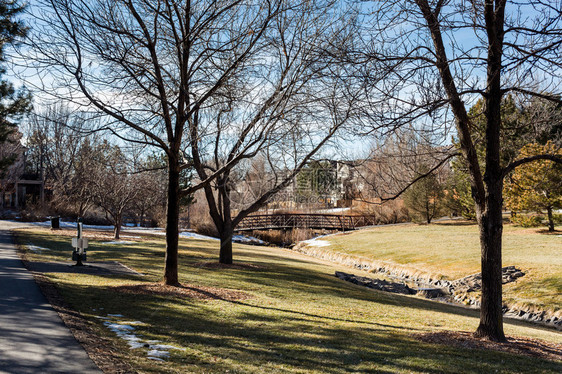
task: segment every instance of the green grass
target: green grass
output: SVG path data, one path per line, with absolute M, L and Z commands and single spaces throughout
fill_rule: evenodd
M 423 299 L 368 290 L 339 280 L 333 276 L 335 270 L 350 270 L 278 248 L 235 245 L 235 261 L 257 265 L 257 269 L 208 269 L 197 266 L 202 262 L 217 261 L 218 242 L 182 239 L 180 255 L 180 279 L 182 283 L 241 290 L 253 296 L 249 299 L 235 302 L 219 300 L 205 301 L 165 297 L 116 294 L 111 287 L 125 284 L 159 281 L 163 272 L 164 242 L 162 238 L 150 238 L 143 242 L 121 245 L 102 245 L 98 242 L 90 242 L 89 260 L 116 260 L 144 273 L 146 277 L 98 276 L 63 273 L 49 274 L 67 301 L 83 314 L 97 323 L 100 332 L 112 336 L 133 365 L 142 373 L 214 373 L 218 372 L 245 373 L 325 373 L 366 372 L 481 373 L 486 372 L 525 373 L 536 372 L 553 373 L 562 371 L 562 363 L 491 351 L 466 349 L 423 343 L 415 339 L 415 334 L 443 330 L 475 331 L 478 322 L 477 311 L 432 302 Z M 150 339 L 155 339 L 186 349 L 182 351 L 171 351 L 171 357 L 165 362 L 156 362 L 146 359 L 146 348 L 129 350 L 126 344 L 102 326 L 97 315 L 122 314 L 128 320 L 138 320 L 147 324 L 138 327 L 138 334 Z M 38 253 L 29 252 L 30 260 L 65 260 L 70 254 L 69 238 L 56 236 L 47 231 L 19 231 L 19 242 L 49 248 Z M 505 324 L 507 335 L 526 336 L 561 343 L 562 337 L 558 332 L 511 321 Z
M 457 279 L 480 271 L 480 250 L 478 230 L 475 224 L 446 222 L 427 225 L 417 225 L 413 224 L 385 226 L 322 238 L 332 245 L 321 249 L 387 262 L 405 267 L 419 270 L 451 280 Z M 503 239 L 503 266 L 515 265 L 527 275 L 515 282 L 504 286 L 504 299 L 509 305 L 530 306 L 558 313 L 562 305 L 562 233 L 548 234 L 543 230 L 518 228 L 512 225 L 505 225 Z

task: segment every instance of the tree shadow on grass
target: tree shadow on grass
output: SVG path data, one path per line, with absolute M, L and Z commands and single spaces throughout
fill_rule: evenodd
M 128 319 L 142 321 L 148 325 L 138 327 L 136 331 L 139 335 L 162 340 L 164 344 L 172 344 L 187 348 L 187 351 L 171 351 L 170 363 L 181 367 L 180 371 L 191 372 L 190 368 L 203 368 L 209 372 L 223 372 L 227 370 L 251 372 L 286 371 L 306 371 L 328 373 L 359 372 L 371 373 L 410 372 L 443 373 L 522 372 L 556 372 L 561 366 L 557 363 L 504 353 L 431 344 L 418 341 L 399 326 L 395 326 L 336 318 L 309 313 L 247 304 L 243 302 L 221 302 L 202 303 L 189 300 L 142 296 L 120 295 L 119 301 L 105 307 L 105 313 L 121 313 Z M 111 300 L 110 290 L 87 290 L 77 289 L 68 292 L 94 292 L 96 300 Z M 132 352 L 141 357 L 146 353 L 141 349 Z
M 464 220 L 453 220 L 449 221 L 436 221 L 432 222 L 433 225 L 444 226 L 460 226 L 477 226 L 477 222 L 476 221 Z

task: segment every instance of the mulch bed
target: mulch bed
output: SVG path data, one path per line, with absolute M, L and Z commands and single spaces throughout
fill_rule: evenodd
M 223 300 L 230 301 L 245 300 L 251 298 L 251 295 L 240 291 L 218 288 L 188 285 L 172 286 L 168 286 L 161 283 L 150 283 L 146 284 L 129 285 L 112 287 L 112 289 L 118 292 L 131 294 L 172 297 L 187 299 L 204 300 Z
M 444 331 L 415 335 L 415 337 L 420 340 L 429 343 L 446 345 L 466 349 L 475 349 L 492 350 L 520 355 L 524 355 L 544 359 L 558 361 L 562 361 L 562 344 L 558 344 L 530 338 L 509 336 L 506 343 L 499 343 L 480 338 L 476 338 L 472 333 L 467 332 Z
M 226 269 L 249 270 L 261 270 L 265 267 L 259 265 L 244 263 L 224 264 L 217 262 L 201 262 L 193 265 L 198 268 L 215 269 Z

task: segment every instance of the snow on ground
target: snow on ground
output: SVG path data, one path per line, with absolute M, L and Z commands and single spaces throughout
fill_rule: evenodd
M 162 343 L 157 340 L 147 340 L 143 338 L 135 333 L 135 326 L 145 326 L 146 324 L 141 321 L 125 321 L 122 314 L 108 314 L 107 317 L 99 316 L 97 318 L 102 319 L 105 326 L 116 334 L 120 338 L 126 341 L 130 348 L 131 349 L 147 348 L 147 358 L 154 360 L 162 361 L 170 356 L 170 350 L 174 349 L 179 350 L 183 350 L 185 349 Z
M 331 245 L 331 243 L 325 240 L 317 240 L 317 238 L 313 238 L 315 239 L 306 240 L 303 242 L 310 246 L 317 247 L 326 247 Z
M 161 228 L 131 227 L 127 226 L 122 229 L 129 233 L 140 233 L 158 235 L 165 235 L 165 231 Z M 243 235 L 233 235 L 233 242 L 237 243 L 259 245 L 266 245 L 269 243 L 254 237 Z M 216 241 L 220 239 L 214 237 L 203 235 L 190 231 L 183 231 L 178 235 L 182 238 L 201 240 L 212 240 Z M 113 226 L 93 225 L 83 225 L 83 230 L 113 230 Z M 60 221 L 60 227 L 66 229 L 76 229 L 78 223 L 71 221 Z M 44 222 L 31 222 L 32 225 L 43 227 L 51 227 L 51 221 L 46 221 Z M 130 244 L 133 242 L 127 241 L 111 241 L 107 242 L 103 242 L 102 244 Z M 121 235 L 122 238 L 140 239 L 140 236 L 126 235 Z
M 206 240 L 219 240 L 219 239 L 214 237 L 203 235 L 197 233 L 185 231 L 183 232 L 182 232 L 178 235 L 182 238 L 195 239 Z
M 243 235 L 234 235 L 232 239 L 234 241 L 233 242 L 245 244 L 262 245 L 268 245 L 268 243 L 264 241 L 254 237 Z
M 44 250 L 48 250 L 48 248 L 41 247 L 30 244 L 26 244 L 26 246 L 30 251 L 35 252 L 40 252 Z
M 112 241 L 102 242 L 99 244 L 105 245 L 122 244 L 131 244 L 135 243 L 131 241 L 117 240 L 116 241 Z
M 76 229 L 77 227 L 77 223 L 73 221 L 60 221 L 59 224 L 61 229 Z M 113 226 L 101 225 L 83 225 L 84 230 L 85 229 L 98 229 L 102 230 L 113 229 Z M 45 227 L 51 227 L 51 222 L 49 219 L 48 221 L 40 222 L 31 222 L 29 223 L 36 226 Z

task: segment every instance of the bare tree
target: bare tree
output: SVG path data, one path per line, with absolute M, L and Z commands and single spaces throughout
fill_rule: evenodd
M 253 80 L 253 73 L 267 71 L 265 48 L 271 47 L 270 28 L 276 23 L 282 28 L 280 15 L 303 14 L 296 8 L 307 5 L 278 0 L 218 2 L 214 1 L 124 0 L 41 0 L 32 14 L 37 20 L 34 24 L 30 45 L 33 49 L 26 56 L 41 73 L 49 71 L 49 80 L 43 80 L 40 88 L 54 95 L 94 109 L 106 116 L 106 129 L 124 140 L 159 148 L 166 153 L 168 172 L 166 250 L 164 282 L 170 285 L 179 284 L 177 271 L 179 202 L 181 196 L 206 186 L 222 172 L 227 171 L 250 149 L 243 138 L 234 157 L 217 170 L 207 170 L 199 184 L 181 190 L 179 183 L 181 170 L 190 164 L 191 145 L 200 143 L 206 128 L 217 121 L 217 107 L 225 108 L 223 99 L 236 90 L 243 77 Z M 264 86 L 277 92 L 277 96 L 259 90 L 254 92 L 263 107 L 262 116 L 267 115 L 279 95 L 290 95 L 292 88 L 276 85 L 275 77 Z M 249 62 L 262 59 L 261 69 Z M 259 104 L 247 102 L 256 108 Z
M 224 174 L 242 160 L 254 156 L 258 145 L 271 142 L 269 134 L 274 124 L 279 123 L 283 116 L 289 117 L 287 100 L 299 85 L 300 65 L 314 70 L 314 60 L 320 56 L 308 52 L 313 44 L 307 45 L 306 38 L 316 33 L 311 31 L 322 26 L 327 33 L 332 24 L 316 23 L 318 11 L 332 5 L 334 1 L 289 2 L 280 0 L 223 2 L 202 0 L 191 1 L 181 0 L 41 0 L 32 15 L 38 19 L 32 26 L 31 51 L 26 56 L 40 73 L 49 71 L 49 80 L 43 80 L 40 88 L 54 95 L 95 109 L 106 116 L 106 129 L 124 140 L 162 149 L 166 153 L 168 172 L 166 250 L 164 282 L 169 285 L 178 285 L 178 228 L 180 197 L 203 187 L 209 189 L 209 183 Z M 238 131 L 228 137 L 232 140 L 226 159 L 211 169 L 207 168 L 207 161 L 213 159 L 213 153 L 206 153 L 209 139 L 225 137 L 224 120 L 236 118 Z M 201 180 L 187 189 L 179 188 L 180 170 L 193 164 Z M 279 37 L 287 34 L 294 31 L 288 43 Z M 269 69 L 273 61 L 283 69 Z M 232 113 L 245 107 L 250 109 L 241 113 Z M 300 32 L 301 43 L 290 43 L 299 37 Z
M 165 208 L 166 202 L 166 186 L 162 182 L 166 177 L 159 171 L 146 171 L 146 170 L 134 174 L 135 185 L 137 192 L 135 199 L 132 202 L 132 209 L 135 213 L 138 219 L 138 225 L 143 226 L 146 219 L 152 219 L 154 216 L 154 211 L 158 209 Z
M 51 206 L 56 211 L 73 214 L 78 217 L 83 217 L 88 209 L 93 204 L 87 183 L 88 178 L 94 166 L 91 155 L 99 140 L 98 136 L 89 133 L 90 127 L 95 120 L 90 118 L 84 113 L 74 113 L 60 102 L 35 111 L 31 116 L 25 130 L 27 137 L 26 145 L 27 149 L 27 167 L 33 174 L 42 175 L 45 182 L 45 187 L 52 192 Z
M 560 157 L 546 154 L 518 159 L 506 165 L 501 165 L 501 104 L 503 96 L 510 93 L 521 95 L 530 99 L 534 96 L 559 102 L 559 97 L 544 92 L 560 93 L 562 59 L 559 52 L 562 44 L 562 9 L 560 1 L 546 1 L 540 0 L 512 2 L 505 0 L 426 0 L 375 2 L 365 17 L 361 33 L 367 44 L 352 53 L 352 61 L 361 63 L 366 84 L 370 89 L 372 107 L 369 116 L 385 133 L 408 123 L 427 133 L 439 133 L 444 140 L 453 127 L 458 138 L 460 151 L 468 166 L 477 219 L 479 226 L 482 257 L 482 295 L 480 324 L 475 335 L 498 341 L 505 341 L 502 319 L 502 190 L 504 177 L 518 166 L 537 159 L 548 159 L 560 162 Z M 485 173 L 478 162 L 473 131 L 473 121 L 468 112 L 468 107 L 480 97 L 484 100 L 485 136 L 483 140 L 485 152 Z M 386 71 L 385 79 L 370 83 L 372 72 Z
M 253 61 L 252 72 L 242 72 L 236 78 L 211 105 L 196 112 L 196 120 L 191 127 L 191 156 L 194 167 L 200 180 L 209 180 L 211 175 L 216 175 L 214 181 L 203 186 L 211 217 L 221 239 L 219 262 L 227 264 L 232 264 L 232 234 L 238 223 L 248 215 L 262 207 L 277 193 L 287 187 L 299 172 L 357 113 L 355 106 L 360 96 L 360 91 L 343 69 L 334 64 L 335 59 L 319 55 L 336 43 L 346 43 L 348 30 L 344 24 L 340 24 L 329 9 L 319 9 L 314 1 L 293 7 L 292 12 L 276 17 L 269 31 L 269 42 L 266 49 Z M 257 156 L 265 158 L 267 173 L 259 188 L 253 187 L 252 191 L 256 195 L 245 194 L 242 201 L 239 193 L 234 194 L 235 182 L 250 177 L 250 160 Z M 212 122 L 198 120 L 212 117 Z
M 107 143 L 103 143 L 89 156 L 94 158 L 94 165 L 90 170 L 88 180 L 89 192 L 95 204 L 103 209 L 107 219 L 114 225 L 114 235 L 115 239 L 119 239 L 124 216 L 127 211 L 133 207 L 133 203 L 138 196 L 140 191 L 139 186 L 140 181 L 139 175 L 132 174 L 125 157 L 118 146 L 112 146 Z

